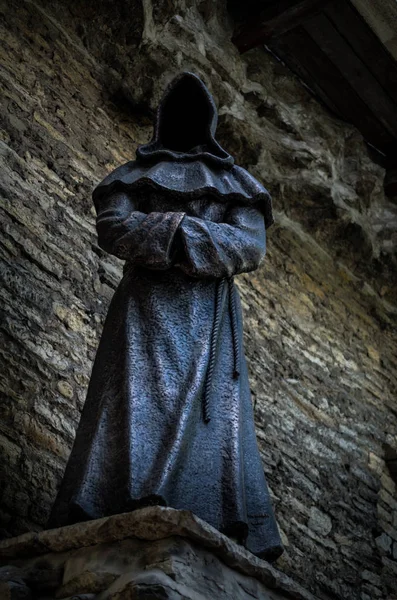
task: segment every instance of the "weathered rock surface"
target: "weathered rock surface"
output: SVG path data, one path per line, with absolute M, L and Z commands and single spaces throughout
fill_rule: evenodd
M 230 28 L 222 1 L 141 2 L 16 0 L 12 8 L 2 3 L 2 160 L 0 269 L 1 285 L 0 521 L 4 536 L 40 529 L 45 524 L 73 440 L 107 306 L 121 274 L 120 264 L 97 247 L 90 190 L 104 175 L 133 156 L 136 146 L 149 138 L 152 113 L 166 82 L 181 69 L 192 69 L 207 81 L 220 107 L 219 139 L 230 152 L 272 191 L 277 222 L 269 231 L 268 256 L 261 270 L 239 281 L 245 312 L 245 337 L 260 448 L 286 550 L 278 566 L 323 600 L 388 598 L 394 593 L 397 574 L 397 489 L 385 462 L 384 444 L 397 450 L 396 292 L 393 247 L 395 236 L 395 208 L 382 196 L 383 171 L 371 161 L 361 137 L 354 129 L 330 116 L 280 63 L 260 48 L 240 57 L 230 42 Z M 313 519 L 314 508 L 326 517 Z
M 259 559 L 189 512 L 160 507 L 148 507 L 134 512 L 38 533 L 30 533 L 0 543 L 0 561 L 9 563 L 0 569 L 0 581 L 11 596 L 16 585 L 30 594 L 32 599 L 45 595 L 59 599 L 101 593 L 100 598 L 123 600 L 150 598 L 205 600 L 222 599 L 248 600 L 255 598 L 262 600 L 281 600 L 288 597 L 297 600 L 315 600 L 314 596 L 266 562 Z

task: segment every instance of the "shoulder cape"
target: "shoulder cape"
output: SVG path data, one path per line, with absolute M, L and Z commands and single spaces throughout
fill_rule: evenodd
M 267 190 L 252 176 L 244 169 L 235 165 L 227 169 L 214 168 L 200 160 L 192 160 L 180 162 L 169 160 L 161 160 L 153 164 L 143 164 L 138 161 L 131 161 L 117 168 L 104 179 L 95 189 L 93 193 L 93 199 L 96 207 L 103 197 L 118 191 L 131 191 L 144 186 L 149 186 L 169 193 L 185 196 L 187 200 L 205 195 L 211 195 L 221 201 L 233 201 L 256 206 L 264 215 L 266 229 L 273 223 L 271 198 Z

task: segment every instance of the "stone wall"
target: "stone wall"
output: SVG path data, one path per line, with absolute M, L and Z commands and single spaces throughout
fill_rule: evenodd
M 267 260 L 254 275 L 238 278 L 245 310 L 245 337 L 260 448 L 286 550 L 278 566 L 320 598 L 372 599 L 393 597 L 393 584 L 397 577 L 397 492 L 385 462 L 385 449 L 397 449 L 397 412 L 395 401 L 397 370 L 395 319 L 397 301 L 395 273 L 396 206 L 382 196 L 383 170 L 370 160 L 359 132 L 332 117 L 275 58 L 260 48 L 240 57 L 230 41 L 231 27 L 223 3 L 197 0 L 124 2 L 16 0 L 12 9 L 2 4 L 2 87 L 5 93 L 2 114 L 1 275 L 1 360 L 0 449 L 1 521 L 4 535 L 42 528 L 45 523 L 70 450 L 108 302 L 120 277 L 120 262 L 98 249 L 90 194 L 94 185 L 115 167 L 133 157 L 136 146 L 149 138 L 152 113 L 166 82 L 181 69 L 192 69 L 210 85 L 220 110 L 219 141 L 272 191 L 277 223 L 269 231 Z

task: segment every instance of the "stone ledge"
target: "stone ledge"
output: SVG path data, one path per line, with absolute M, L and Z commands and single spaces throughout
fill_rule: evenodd
M 258 558 L 188 511 L 154 506 L 135 511 L 38 533 L 28 533 L 15 538 L 0 541 L 0 563 L 7 566 L 0 569 L 0 586 L 14 584 L 30 586 L 39 591 L 44 587 L 47 593 L 50 589 L 56 598 L 77 597 L 95 597 L 85 595 L 101 593 L 100 598 L 134 599 L 143 598 L 190 598 L 199 600 L 221 598 L 253 598 L 277 600 L 287 598 L 298 600 L 316 600 L 313 596 L 299 585 L 265 561 Z M 216 596 L 211 591 L 214 585 L 217 589 Z M 8 598 L 14 598 L 9 588 Z

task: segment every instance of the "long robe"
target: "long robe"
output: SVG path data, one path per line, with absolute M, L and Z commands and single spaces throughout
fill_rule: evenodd
M 222 532 L 235 537 L 254 553 L 272 560 L 281 554 L 281 544 L 256 441 L 246 362 L 243 353 L 241 305 L 232 276 L 256 269 L 265 253 L 266 240 L 264 212 L 260 204 L 263 195 L 244 194 L 249 176 L 214 169 L 207 164 L 203 171 L 206 184 L 198 182 L 194 189 L 184 193 L 155 181 L 153 166 L 145 167 L 146 178 L 139 163 L 130 163 L 105 180 L 94 197 L 97 213 L 98 242 L 102 248 L 126 261 L 123 276 L 111 302 L 97 353 L 77 435 L 50 521 L 51 527 L 128 511 L 150 503 L 190 510 Z M 195 167 L 190 156 L 185 167 L 187 172 Z M 175 164 L 168 163 L 168 173 L 172 174 Z M 238 188 L 236 178 L 240 177 L 243 186 Z M 229 184 L 222 188 L 222 176 Z

